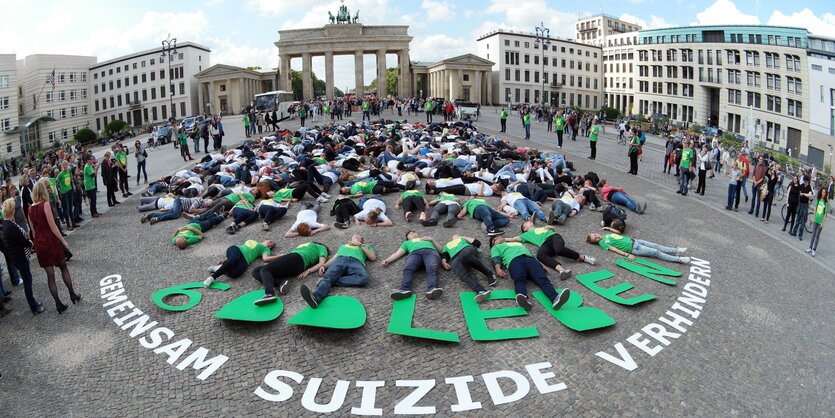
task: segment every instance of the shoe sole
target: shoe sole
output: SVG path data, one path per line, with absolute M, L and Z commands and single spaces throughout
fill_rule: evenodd
M 557 299 L 553 305 L 552 306 L 553 309 L 556 310 L 560 309 L 568 300 L 570 296 L 570 290 L 566 289 L 558 295 Z
M 396 292 L 391 294 L 391 298 L 394 300 L 402 300 L 412 296 L 413 292 L 404 293 Z
M 286 291 L 288 284 L 289 286 L 289 282 L 290 281 L 286 280 L 280 285 L 279 289 L 279 293 L 283 295 L 286 295 Z
M 568 279 L 570 278 L 572 274 L 571 270 L 562 270 L 564 271 L 560 272 L 558 278 L 563 281 Z
M 436 288 L 431 291 L 426 293 L 426 297 L 429 299 L 436 299 L 440 298 L 443 294 L 443 290 L 439 288 Z
M 523 295 L 520 294 L 516 296 L 516 301 L 518 305 L 527 311 L 530 311 L 532 308 L 532 306 L 528 299 Z
M 491 292 L 489 291 L 488 291 L 485 293 L 477 294 L 474 299 L 477 303 L 480 303 L 484 301 L 489 297 Z
M 316 309 L 318 306 L 318 304 L 313 297 L 308 287 L 304 285 L 303 284 L 300 288 L 300 292 L 303 299 L 311 308 Z
M 254 304 L 257 306 L 261 306 L 266 305 L 271 303 L 275 303 L 277 300 L 277 298 L 272 298 L 270 299 L 260 299 L 255 301 Z

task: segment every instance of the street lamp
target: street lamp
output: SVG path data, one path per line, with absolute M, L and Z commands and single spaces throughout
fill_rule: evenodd
M 835 176 L 835 170 L 833 170 L 832 163 L 833 150 L 833 146 L 832 144 L 828 144 L 829 152 L 829 157 L 830 155 L 829 162 L 829 172 L 830 176 Z
M 542 63 L 541 82 L 542 88 L 540 96 L 540 104 L 544 106 L 545 82 L 545 71 L 544 73 L 545 61 L 544 52 L 551 43 L 550 38 L 550 30 L 544 27 L 544 22 L 541 22 L 540 26 L 535 28 L 536 32 L 536 39 L 534 45 L 540 47 L 541 47 L 541 65 Z
M 162 52 L 161 57 L 167 57 L 168 64 L 169 92 L 171 115 L 170 119 L 173 126 L 173 121 L 176 120 L 176 110 L 173 103 L 174 89 L 173 79 L 171 69 L 171 61 L 177 52 L 176 46 L 177 38 L 171 38 L 169 33 L 168 39 L 162 41 Z

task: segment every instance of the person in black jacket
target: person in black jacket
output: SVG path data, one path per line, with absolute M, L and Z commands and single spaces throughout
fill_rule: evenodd
M 103 182 L 106 187 L 107 201 L 109 208 L 121 203 L 116 200 L 116 195 L 115 195 L 118 185 L 118 181 L 117 177 L 119 168 L 115 167 L 114 160 L 111 159 L 111 154 L 108 150 L 103 157 L 102 169 L 101 174 Z
M 32 275 L 29 262 L 30 250 L 33 244 L 24 234 L 23 229 L 14 222 L 15 202 L 13 199 L 7 199 L 2 205 L 4 221 L 2 226 L 3 238 L 3 242 L 8 252 L 10 261 L 19 272 L 23 280 L 25 294 L 31 310 L 35 314 L 39 314 L 45 311 L 44 307 L 34 299 L 32 287 Z

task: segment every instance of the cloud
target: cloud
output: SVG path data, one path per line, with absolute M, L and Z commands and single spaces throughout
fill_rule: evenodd
M 278 67 L 278 54 L 277 49 L 274 45 L 263 48 L 253 47 L 249 43 L 243 44 L 238 44 L 227 37 L 225 38 L 208 38 L 207 45 L 212 49 L 211 60 L 213 65 L 218 63 L 242 67 L 259 66 L 265 69 L 272 69 Z
M 446 0 L 422 0 L 421 6 L 425 11 L 428 17 L 437 21 L 444 20 L 448 20 L 454 17 L 455 15 L 452 8 Z
M 734 2 L 730 0 L 718 0 L 703 11 L 696 14 L 696 21 L 691 23 L 691 25 L 718 25 L 731 24 L 744 25 L 749 24 L 756 25 L 760 24 L 759 17 L 752 15 L 748 15 L 739 10 Z
M 665 18 L 654 15 L 651 14 L 649 22 L 643 19 L 637 17 L 628 13 L 623 13 L 625 14 L 620 15 L 619 19 L 627 22 L 632 23 L 639 25 L 644 29 L 650 29 L 665 28 L 675 26 L 664 19 Z
M 500 0 L 493 0 L 485 12 L 495 15 L 503 15 L 501 22 L 493 24 L 498 26 L 488 25 L 488 21 L 482 23 L 476 30 L 485 32 L 479 34 L 483 34 L 500 27 L 504 29 L 518 30 L 526 32 L 534 32 L 535 28 L 544 23 L 545 27 L 549 29 L 552 37 L 574 38 L 575 23 L 579 15 L 576 13 L 550 8 L 545 0 L 518 0 L 514 1 Z
M 270 4 L 275 3 L 276 7 L 290 7 L 277 5 L 287 3 L 296 3 L 304 6 L 299 9 L 307 10 L 299 20 L 288 20 L 280 27 L 283 29 L 292 29 L 321 27 L 329 23 L 328 18 L 328 12 L 336 14 L 340 5 L 339 1 L 319 2 L 315 1 L 301 2 L 283 0 L 281 1 L 270 0 L 265 2 Z M 391 17 L 399 15 L 396 10 L 389 6 L 389 0 L 353 0 L 349 6 L 349 11 L 352 18 L 359 12 L 359 22 L 365 24 L 391 24 Z
M 476 51 L 475 39 L 454 38 L 441 34 L 427 36 L 413 42 L 410 51 L 410 56 L 413 61 L 436 61 Z
M 822 19 L 814 14 L 814 12 L 807 8 L 802 9 L 804 10 L 787 15 L 776 9 L 768 20 L 768 25 L 798 27 L 805 28 L 813 34 L 831 36 L 835 33 L 835 16 L 831 13 L 825 13 Z

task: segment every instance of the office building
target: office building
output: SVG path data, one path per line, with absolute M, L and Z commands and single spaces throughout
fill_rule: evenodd
M 494 63 L 490 77 L 492 97 L 490 102 L 499 104 L 540 103 L 540 95 L 544 98 L 543 102 L 558 106 L 567 106 L 596 110 L 600 108 L 603 102 L 602 63 L 602 51 L 600 47 L 552 37 L 547 38 L 545 48 L 540 48 L 540 44 L 534 34 L 500 29 L 482 36 L 478 40 L 478 55 Z
M 832 155 L 835 144 L 835 38 L 827 38 L 810 35 L 807 52 L 809 67 L 809 121 L 810 131 L 808 153 L 808 161 L 820 167 L 832 164 Z
M 622 115 L 635 115 L 634 102 L 635 85 L 634 80 L 634 67 L 635 49 L 639 32 L 629 32 L 627 33 L 609 35 L 605 41 L 605 45 L 602 49 L 603 53 L 603 63 L 602 68 L 603 72 L 604 100 L 604 105 L 618 110 Z
M 20 93 L 18 88 L 16 56 L 13 54 L 0 54 L 0 154 L 1 158 L 5 158 L 9 156 L 18 155 L 20 146 L 17 132 L 19 112 L 18 97 Z
M 575 24 L 575 41 L 591 45 L 603 47 L 607 45 L 606 39 L 612 35 L 640 31 L 642 26 L 610 16 L 602 14 L 580 18 Z

